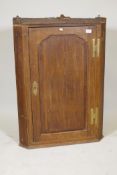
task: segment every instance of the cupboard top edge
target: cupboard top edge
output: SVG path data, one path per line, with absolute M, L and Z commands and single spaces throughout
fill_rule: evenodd
M 18 16 L 16 17 L 14 17 L 13 20 L 13 25 L 30 25 L 28 26 L 32 25 L 31 26 L 35 25 L 33 26 L 38 25 L 51 25 L 49 24 L 54 25 L 61 24 L 65 25 L 63 24 L 71 25 L 69 24 L 74 25 L 92 25 L 100 23 L 106 23 L 106 18 L 104 17 L 88 18 L 77 18 L 63 17 L 65 16 L 61 17 L 53 18 L 54 17 L 50 18 L 22 18 Z

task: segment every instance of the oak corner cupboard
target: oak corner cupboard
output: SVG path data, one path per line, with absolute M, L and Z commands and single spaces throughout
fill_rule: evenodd
M 19 125 L 20 145 L 28 148 L 77 143 L 97 141 L 102 138 L 103 112 L 103 101 L 104 79 L 105 41 L 105 34 L 106 18 L 99 17 L 93 18 L 73 18 L 62 16 L 55 18 L 23 18 L 17 17 L 13 19 L 14 35 L 14 42 L 16 73 L 18 107 Z

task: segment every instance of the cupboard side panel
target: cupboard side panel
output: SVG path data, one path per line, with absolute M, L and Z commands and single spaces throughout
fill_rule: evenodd
M 97 138 L 102 138 L 102 133 L 103 117 L 103 106 L 104 90 L 104 74 L 105 58 L 105 29 L 104 24 L 102 25 L 98 24 L 97 27 L 97 40 L 100 39 L 100 43 L 99 47 L 100 53 L 99 51 L 99 56 L 95 58 L 95 100 L 96 98 L 95 103 L 95 110 L 96 108 L 98 109 L 97 114 L 97 123 L 95 123 L 95 134 Z
M 106 37 L 105 39 L 106 35 L 106 25 L 105 23 L 101 25 L 101 44 L 100 57 L 101 61 L 100 59 L 100 70 L 101 74 L 100 79 L 100 119 L 99 126 L 98 137 L 101 138 L 103 133 L 102 128 L 103 130 L 103 115 L 104 99 L 104 80 L 105 64 L 105 41 Z
M 29 71 L 29 65 L 27 57 L 28 55 L 28 46 L 26 42 L 26 36 L 28 36 L 27 30 L 28 32 L 28 30 L 19 25 L 20 26 L 14 26 L 14 43 L 15 61 L 16 78 L 17 94 L 18 113 L 19 125 L 19 130 L 20 144 L 25 146 L 29 144 L 29 135 L 31 135 L 31 133 L 29 134 L 30 131 L 29 126 L 29 119 L 31 114 L 30 107 L 30 102 L 29 89 L 30 89 L 28 85 L 29 83 L 30 82 L 29 78 L 29 74 L 28 69 Z M 28 89 L 27 87 L 28 86 Z

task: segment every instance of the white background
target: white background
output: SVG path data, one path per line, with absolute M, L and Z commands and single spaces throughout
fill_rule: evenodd
M 104 102 L 105 100 L 104 111 L 104 133 L 107 134 L 117 129 L 117 0 L 106 0 L 108 1 L 100 0 L 56 0 L 52 1 L 46 0 L 4 0 L 0 0 L 0 129 L 6 133 L 14 137 L 14 138 L 18 138 L 17 127 L 18 129 L 17 120 L 17 105 L 16 90 L 15 75 L 14 56 L 13 41 L 12 22 L 12 18 L 18 15 L 22 17 L 55 17 L 61 14 L 72 17 L 94 17 L 99 14 L 102 16 L 107 17 L 107 24 L 106 47 L 106 53 L 105 76 L 105 95 Z

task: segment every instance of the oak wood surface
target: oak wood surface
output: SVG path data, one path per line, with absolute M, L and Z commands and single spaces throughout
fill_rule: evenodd
M 58 18 L 34 19 L 18 18 L 14 18 L 14 44 L 15 52 L 16 74 L 17 85 L 18 103 L 18 107 L 20 138 L 20 144 L 26 147 L 32 147 L 56 145 L 71 143 L 78 143 L 92 141 L 100 139 L 102 136 L 103 112 L 103 101 L 104 79 L 105 37 L 105 26 L 106 20 L 105 18 L 83 19 L 74 19 L 62 16 Z M 92 38 L 100 38 L 101 43 L 100 46 L 100 56 L 94 58 L 92 55 L 93 51 L 92 44 Z M 91 124 L 91 108 L 95 109 L 96 107 L 99 109 L 98 114 L 98 123 Z M 38 84 L 36 96 L 33 93 L 33 84 L 34 80 Z M 86 32 L 87 29 L 91 30 L 91 34 Z

